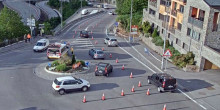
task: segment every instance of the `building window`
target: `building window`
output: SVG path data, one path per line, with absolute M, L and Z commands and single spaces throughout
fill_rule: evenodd
M 182 5 L 180 5 L 180 7 L 178 11 L 182 13 L 184 13 L 184 6 Z
M 196 32 L 196 31 L 189 28 L 187 30 L 187 35 L 194 39 L 195 40 L 199 41 L 200 39 L 201 34 L 198 32 Z
M 170 38 L 170 33 L 168 33 L 168 38 Z
M 182 48 L 187 51 L 189 47 L 187 44 L 183 43 L 183 44 Z
M 176 40 L 176 44 L 180 46 L 181 46 L 181 39 L 180 41 L 177 37 Z
M 150 8 L 149 9 L 149 14 L 153 15 L 154 17 L 156 12 Z
M 182 25 L 183 24 L 178 23 L 177 25 L 177 29 L 181 31 Z
M 167 7 L 171 6 L 171 1 L 170 0 L 160 0 L 160 4 L 165 6 L 169 6 Z M 165 2 L 167 1 L 167 3 Z
M 162 29 L 161 33 L 162 31 L 162 35 L 164 30 Z

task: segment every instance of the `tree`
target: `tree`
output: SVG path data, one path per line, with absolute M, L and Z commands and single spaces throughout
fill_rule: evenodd
M 15 38 L 20 37 L 29 32 L 29 31 L 28 27 L 24 25 L 21 21 L 21 17 L 15 12 L 11 10 L 6 7 L 5 7 L 1 10 L 0 19 L 0 39 L 2 40 L 7 39 L 11 39 Z
M 57 9 L 60 7 L 60 3 L 59 0 L 49 0 L 48 5 Z

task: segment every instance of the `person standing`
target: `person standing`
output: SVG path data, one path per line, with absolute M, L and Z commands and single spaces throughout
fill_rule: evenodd
M 73 54 L 74 50 L 72 46 L 71 48 L 71 52 L 73 56 Z
M 24 38 L 26 44 L 27 42 L 27 35 L 25 33 Z
M 31 36 L 29 33 L 27 36 L 28 42 L 30 42 Z

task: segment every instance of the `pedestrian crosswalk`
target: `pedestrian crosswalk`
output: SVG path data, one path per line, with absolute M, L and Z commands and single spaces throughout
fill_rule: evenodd
M 74 39 L 74 41 L 72 41 L 70 45 L 74 45 L 72 46 L 80 48 L 90 47 L 94 47 L 94 46 L 90 40 L 86 38 L 76 38 L 78 39 Z

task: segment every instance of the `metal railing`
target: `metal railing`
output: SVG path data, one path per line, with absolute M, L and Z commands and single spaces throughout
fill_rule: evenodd
M 188 17 L 188 23 L 192 24 L 193 25 L 197 26 L 197 27 L 202 29 L 203 27 L 203 21 L 197 19 L 192 17 Z

